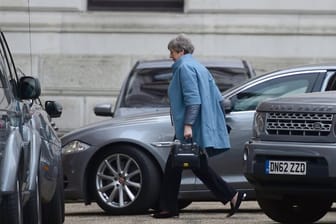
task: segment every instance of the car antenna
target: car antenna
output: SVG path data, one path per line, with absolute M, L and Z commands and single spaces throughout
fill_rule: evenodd
M 30 75 L 32 75 L 33 71 L 32 73 L 33 68 L 32 70 L 33 63 L 32 54 L 32 47 L 31 30 L 31 15 L 30 4 L 30 0 L 26 0 L 28 1 L 28 27 L 29 43 L 29 47 L 30 63 Z
M 28 10 L 27 8 L 28 14 L 28 28 L 29 44 L 29 49 L 30 65 L 30 74 L 32 77 L 33 71 L 33 67 L 32 69 L 33 65 L 32 52 L 32 47 L 31 30 L 31 15 L 30 4 L 30 0 L 27 0 L 28 4 Z M 30 104 L 31 104 L 30 106 L 32 105 L 34 100 L 32 100 Z M 41 105 L 41 101 L 39 101 Z

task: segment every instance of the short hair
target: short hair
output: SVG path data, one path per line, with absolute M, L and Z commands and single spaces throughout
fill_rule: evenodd
M 180 52 L 184 50 L 185 53 L 190 53 L 191 55 L 194 51 L 194 46 L 189 38 L 184 34 L 179 34 L 176 38 L 172 39 L 168 44 L 168 48 L 169 50 L 173 50 L 177 52 Z

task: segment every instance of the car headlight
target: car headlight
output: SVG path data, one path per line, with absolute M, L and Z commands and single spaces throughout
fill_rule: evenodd
M 74 153 L 82 151 L 84 151 L 90 147 L 91 146 L 87 144 L 77 140 L 73 141 L 67 144 L 63 147 L 62 148 L 62 153 L 65 154 Z
M 260 135 L 264 132 L 265 128 L 265 117 L 263 113 L 257 112 L 255 114 L 253 125 L 253 137 L 260 137 Z

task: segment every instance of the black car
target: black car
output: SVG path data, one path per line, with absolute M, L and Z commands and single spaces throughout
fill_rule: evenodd
M 250 139 L 246 143 L 244 149 L 244 175 L 256 190 L 256 198 L 261 208 L 267 216 L 278 222 L 285 223 L 314 223 L 330 211 L 332 205 L 336 200 L 336 175 L 335 171 L 336 165 L 336 140 L 335 136 L 336 124 L 336 64 L 305 67 L 304 71 L 300 70 L 306 74 L 307 80 L 296 79 L 297 84 L 293 90 L 302 93 L 297 95 L 286 94 L 259 103 L 256 110 Z
M 63 175 L 61 161 L 61 143 L 51 123 L 51 118 L 60 116 L 63 108 L 57 103 L 53 101 L 45 101 L 44 109 L 39 98 L 41 92 L 41 88 L 38 79 L 29 76 L 25 76 L 17 71 L 9 48 L 4 35 L 0 30 L 0 224 L 60 224 L 64 222 Z

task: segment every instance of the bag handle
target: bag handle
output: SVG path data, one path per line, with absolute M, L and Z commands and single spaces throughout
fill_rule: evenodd
M 191 143 L 191 148 L 194 144 L 194 142 L 192 137 L 189 138 L 184 140 L 188 143 Z
M 202 149 L 197 145 L 198 144 L 194 142 L 192 137 L 190 138 L 184 140 L 191 142 L 190 143 L 190 149 L 193 150 L 193 147 L 196 146 L 196 148 L 200 154 L 202 151 Z

